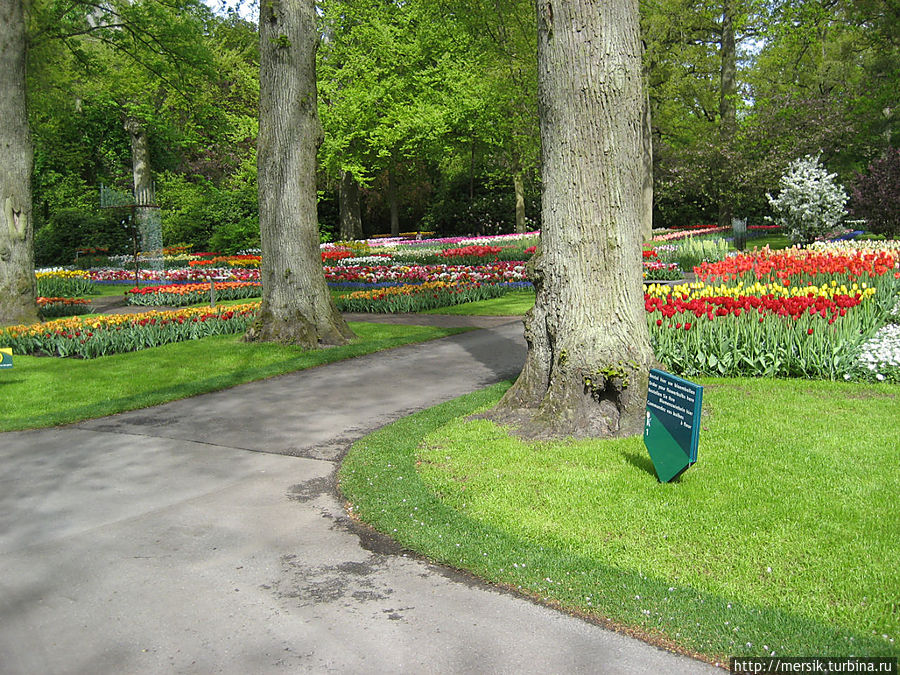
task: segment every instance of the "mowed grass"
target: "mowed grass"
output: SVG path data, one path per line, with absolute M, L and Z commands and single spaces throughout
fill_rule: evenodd
M 523 315 L 534 305 L 535 293 L 532 289 L 524 291 L 513 291 L 506 294 L 501 297 L 430 310 L 421 313 L 425 314 L 477 315 L 482 316 L 510 316 Z
M 363 323 L 350 323 L 358 338 L 346 346 L 309 351 L 289 346 L 266 343 L 243 343 L 237 335 L 217 336 L 89 360 L 15 356 L 13 369 L 0 370 L 0 432 L 64 424 L 141 408 L 370 353 L 406 344 L 434 339 L 461 332 L 467 329 Z
M 698 463 L 670 485 L 658 483 L 642 439 L 526 444 L 487 420 L 466 420 L 470 413 L 493 405 L 507 385 L 501 385 L 406 418 L 356 443 L 341 468 L 340 484 L 355 513 L 412 550 L 575 613 L 610 621 L 655 643 L 720 662 L 730 655 L 899 655 L 900 538 L 900 463 L 900 390 L 896 386 L 790 380 L 706 379 Z
M 792 243 L 788 235 L 777 233 L 763 234 L 748 237 L 745 248 L 749 251 L 755 248 L 761 249 L 767 246 L 771 249 L 782 249 L 791 247 Z

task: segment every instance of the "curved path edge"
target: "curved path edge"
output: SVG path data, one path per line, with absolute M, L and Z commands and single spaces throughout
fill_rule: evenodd
M 4 673 L 264 673 L 295 672 L 700 673 L 718 670 L 501 591 L 417 558 L 385 550 L 348 520 L 334 487 L 336 465 L 351 442 L 399 417 L 517 375 L 525 354 L 520 318 L 476 318 L 488 327 L 435 341 L 412 345 L 151 408 L 58 428 L 0 434 L 0 669 Z

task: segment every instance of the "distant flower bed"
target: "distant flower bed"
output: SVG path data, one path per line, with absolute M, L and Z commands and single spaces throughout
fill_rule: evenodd
M 90 273 L 83 270 L 73 270 L 53 269 L 51 270 L 40 270 L 35 273 L 37 284 L 37 295 L 45 297 L 62 297 L 67 298 L 91 294 L 93 290 Z
M 463 283 L 468 282 L 489 283 L 498 283 L 520 281 L 526 281 L 525 265 L 522 261 L 500 262 L 474 266 L 460 265 L 396 265 L 360 266 L 346 267 L 338 266 L 325 268 L 325 279 L 330 282 L 368 282 L 373 283 L 391 281 L 420 282 L 437 281 Z
M 366 242 L 369 246 L 375 247 L 404 245 L 410 247 L 429 247 L 462 246 L 473 244 L 486 244 L 503 245 L 536 238 L 540 235 L 540 231 L 533 231 L 523 234 L 443 237 L 417 240 L 410 240 L 402 238 L 385 238 L 371 239 Z
M 685 277 L 678 263 L 667 263 L 659 261 L 649 260 L 643 261 L 643 279 L 649 281 L 678 280 Z
M 470 245 L 465 247 L 444 249 L 439 255 L 446 258 L 472 257 L 481 258 L 496 256 L 502 252 L 503 248 L 499 246 Z
M 394 313 L 404 313 L 417 312 L 469 302 L 498 297 L 513 289 L 509 284 L 481 284 L 477 282 L 449 282 L 437 281 L 357 291 L 339 297 L 336 301 L 339 310 L 351 312 Z
M 85 314 L 91 312 L 91 301 L 88 299 L 64 297 L 46 297 L 38 296 L 37 301 L 39 315 L 44 319 L 66 316 Z
M 711 226 L 694 226 L 687 228 L 654 236 L 651 241 L 656 242 L 672 241 L 686 238 L 726 232 L 730 231 L 731 228 Z
M 321 252 L 321 258 L 323 263 L 331 261 L 338 261 L 347 258 L 351 258 L 355 256 L 354 252 L 346 249 L 336 248 L 332 249 L 323 249 Z
M 141 281 L 174 282 L 199 282 L 211 279 L 241 281 L 258 281 L 260 276 L 259 268 L 224 268 L 184 267 L 180 268 L 161 270 L 141 270 L 137 278 Z M 123 282 L 128 283 L 135 280 L 135 273 L 129 270 L 110 268 L 90 271 L 86 273 L 91 281 L 98 282 Z
M 193 259 L 187 264 L 191 267 L 221 267 L 225 265 L 232 268 L 238 267 L 247 268 L 259 267 L 261 262 L 261 257 L 258 255 L 229 255 L 227 256 L 216 256 L 204 259 Z
M 14 326 L 0 329 L 0 343 L 13 349 L 14 353 L 30 355 L 91 358 L 154 347 L 165 344 L 216 335 L 243 332 L 254 316 L 259 302 L 228 307 L 208 308 L 191 308 L 164 312 L 154 311 L 138 314 L 124 314 L 106 315 L 87 318 L 74 317 L 25 326 Z
M 127 290 L 125 299 L 127 304 L 140 306 L 185 306 L 210 301 L 211 297 L 209 283 L 199 283 L 197 284 L 184 284 L 137 287 Z M 261 293 L 261 284 L 257 282 L 214 282 L 217 300 L 233 300 L 259 297 Z

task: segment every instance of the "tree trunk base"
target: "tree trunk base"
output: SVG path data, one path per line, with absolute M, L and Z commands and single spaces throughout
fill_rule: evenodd
M 646 394 L 648 371 L 643 369 L 629 373 L 630 380 L 625 388 L 620 377 L 605 378 L 597 373 L 588 383 L 583 376 L 576 382 L 569 382 L 559 379 L 537 391 L 521 378 L 507 393 L 495 408 L 477 416 L 511 428 L 511 433 L 526 440 L 548 440 L 568 438 L 621 438 L 642 434 L 645 417 L 643 400 Z
M 309 349 L 347 344 L 354 336 L 348 327 L 328 323 L 319 326 L 298 312 L 286 319 L 274 315 L 270 310 L 261 310 L 242 338 L 246 342 L 272 342 L 298 346 Z

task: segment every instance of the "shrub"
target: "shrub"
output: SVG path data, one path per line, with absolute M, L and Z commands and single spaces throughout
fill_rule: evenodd
M 867 174 L 858 174 L 852 190 L 852 211 L 854 216 L 867 220 L 867 229 L 875 233 L 895 237 L 900 235 L 900 176 L 900 148 L 889 148 L 883 158 L 874 161 L 869 165 Z
M 766 196 L 775 215 L 774 222 L 785 229 L 795 244 L 810 244 L 819 236 L 836 227 L 846 215 L 845 207 L 848 197 L 843 187 L 834 181 L 836 174 L 829 174 L 819 162 L 819 156 L 808 155 L 793 161 L 779 181 L 781 191 L 778 197 Z
M 35 261 L 39 265 L 72 264 L 81 250 L 87 248 L 102 249 L 111 253 L 121 253 L 129 250 L 131 240 L 127 230 L 122 225 L 120 216 L 112 211 L 99 212 L 74 208 L 62 209 L 51 215 L 49 221 L 35 233 L 34 246 Z M 85 264 L 79 260 L 80 266 Z

